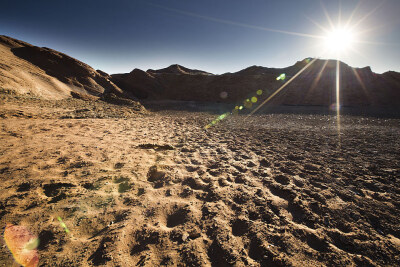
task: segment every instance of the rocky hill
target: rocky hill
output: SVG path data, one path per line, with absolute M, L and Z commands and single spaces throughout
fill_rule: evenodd
M 75 96 L 82 95 L 101 96 L 106 93 L 112 93 L 118 95 L 122 95 L 122 90 L 109 80 L 110 76 L 103 72 L 94 70 L 93 68 L 86 64 L 69 56 L 49 48 L 39 47 L 5 36 L 0 36 L 0 87 L 4 90 L 12 90 L 20 94 L 29 94 L 47 99 L 61 99 L 70 97 L 72 92 Z
M 67 55 L 48 48 L 39 47 L 5 36 L 0 36 L 0 88 L 4 90 L 12 90 L 22 94 L 30 94 L 47 99 L 61 99 L 73 96 L 77 97 L 88 96 L 94 99 L 99 97 L 110 102 L 119 103 L 129 103 L 120 97 L 135 99 L 150 100 L 175 100 L 230 103 L 238 104 L 255 95 L 261 101 L 266 98 L 274 92 L 306 65 L 309 59 L 299 61 L 292 66 L 284 68 L 270 68 L 258 66 L 252 66 L 237 72 L 217 75 L 204 71 L 191 69 L 175 64 L 163 69 L 155 70 L 150 69 L 146 71 L 135 69 L 129 73 L 109 75 Z M 340 61 L 340 100 L 342 106 L 355 107 L 400 107 L 400 73 L 391 71 L 381 74 L 373 73 L 369 67 L 361 68 L 354 68 Z M 280 105 L 303 106 L 332 106 L 336 100 L 336 61 L 318 59 L 274 98 L 271 104 Z M 285 79 L 276 80 L 280 74 L 285 74 Z M 259 90 L 263 91 L 261 95 L 256 95 Z
M 198 75 L 208 75 L 212 74 L 204 71 L 190 69 L 177 64 L 175 64 L 166 68 L 158 70 L 153 70 L 151 69 L 147 70 L 148 73 L 153 74 L 179 74 Z
M 164 99 L 173 100 L 206 101 L 214 102 L 239 103 L 256 94 L 256 90 L 262 90 L 263 94 L 259 96 L 260 101 L 271 94 L 306 65 L 308 60 L 304 60 L 286 68 L 269 68 L 257 66 L 253 66 L 234 73 L 227 73 L 220 75 L 215 75 L 202 71 L 188 69 L 178 65 L 173 65 L 165 69 L 144 71 L 136 69 L 129 73 L 111 75 L 111 80 L 121 88 L 135 96 L 143 99 L 156 100 Z M 342 106 L 357 107 L 379 107 L 398 106 L 400 102 L 400 73 L 391 71 L 381 74 L 373 73 L 369 67 L 361 68 L 353 68 L 340 61 L 340 98 Z M 322 60 L 318 59 L 279 94 L 275 97 L 273 103 L 281 105 L 322 106 L 331 106 L 336 100 L 336 60 Z M 285 80 L 276 79 L 281 73 L 285 73 Z

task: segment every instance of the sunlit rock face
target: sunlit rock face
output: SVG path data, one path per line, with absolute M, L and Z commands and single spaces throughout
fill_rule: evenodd
M 60 99 L 70 97 L 72 92 L 97 96 L 101 95 L 108 92 L 118 94 L 123 91 L 110 81 L 108 74 L 101 71 L 97 71 L 88 65 L 67 55 L 49 48 L 43 47 L 38 47 L 22 41 L 1 35 L 0 38 L 0 86 L 4 89 L 14 90 L 18 93 L 23 94 L 29 93 L 47 99 Z

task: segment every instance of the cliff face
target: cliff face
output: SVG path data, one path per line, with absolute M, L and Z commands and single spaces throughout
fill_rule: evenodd
M 105 93 L 110 93 L 121 94 L 122 90 L 109 80 L 110 77 L 105 72 L 98 72 L 88 65 L 67 55 L 51 49 L 38 47 L 6 36 L 0 36 L 0 86 L 4 89 L 11 89 L 23 94 L 28 93 L 50 99 L 62 99 L 70 96 L 71 92 L 99 96 Z
M 238 103 L 255 94 L 257 90 L 263 90 L 262 99 L 271 94 L 307 64 L 305 60 L 298 62 L 292 66 L 283 69 L 253 66 L 237 72 L 215 75 L 202 71 L 188 69 L 178 65 L 173 65 L 164 69 L 143 71 L 135 69 L 132 73 L 111 75 L 111 80 L 123 89 L 140 98 L 152 100 L 159 100 L 163 99 L 176 100 L 206 101 L 232 103 Z M 389 72 L 382 74 L 373 73 L 369 67 L 363 68 L 353 68 L 344 63 L 340 62 L 340 99 L 343 106 L 359 107 L 370 106 L 395 106 L 400 104 L 400 74 L 395 72 Z M 273 102 L 277 104 L 290 105 L 306 105 L 331 106 L 336 100 L 336 60 L 317 60 L 274 98 Z M 282 73 L 286 74 L 286 80 L 275 79 Z

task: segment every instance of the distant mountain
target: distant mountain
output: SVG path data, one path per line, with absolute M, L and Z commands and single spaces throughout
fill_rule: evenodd
M 111 80 L 120 87 L 123 87 L 125 92 L 129 94 L 133 97 L 136 97 L 141 99 L 152 98 L 157 98 L 157 95 L 161 95 L 162 86 L 156 81 L 154 76 L 148 72 L 138 69 L 133 69 L 130 73 L 124 74 L 115 74 L 111 76 Z
M 72 92 L 96 96 L 101 96 L 105 93 L 123 94 L 122 90 L 111 81 L 109 75 L 103 72 L 94 70 L 93 68 L 86 64 L 69 56 L 54 50 L 47 48 L 34 46 L 28 43 L 5 36 L 0 35 L 0 87 L 4 89 L 10 89 L 20 93 L 29 93 L 41 97 L 49 99 L 60 99 L 70 97 Z
M 111 80 L 122 89 L 142 99 L 155 100 L 179 100 L 202 101 L 233 103 L 240 103 L 249 97 L 254 96 L 257 90 L 262 90 L 263 94 L 258 97 L 262 100 L 271 94 L 306 65 L 307 60 L 297 62 L 292 66 L 284 68 L 269 68 L 257 66 L 252 66 L 238 72 L 219 75 L 213 75 L 205 71 L 193 70 L 177 65 L 172 65 L 164 69 L 143 71 L 136 69 L 130 73 L 111 75 Z M 400 105 L 400 73 L 391 71 L 381 74 L 373 73 L 369 67 L 361 68 L 353 68 L 340 61 L 340 98 L 342 106 L 359 107 L 391 107 Z M 318 59 L 274 98 L 272 102 L 277 105 L 331 106 L 336 100 L 336 60 L 324 60 Z M 276 79 L 281 73 L 285 73 L 286 79 L 281 81 Z
M 155 70 L 150 69 L 146 71 L 135 69 L 129 73 L 117 74 L 110 75 L 100 70 L 96 70 L 84 63 L 60 52 L 47 48 L 39 47 L 5 36 L 0 36 L 0 89 L 10 89 L 22 94 L 27 93 L 50 99 L 59 99 L 78 94 L 100 97 L 107 100 L 121 102 L 114 96 L 148 100 L 176 100 L 218 102 L 240 104 L 245 100 L 256 95 L 257 90 L 262 90 L 262 94 L 256 96 L 261 101 L 273 93 L 307 64 L 307 60 L 299 61 L 292 66 L 284 68 L 270 68 L 258 66 L 252 66 L 237 72 L 217 75 L 204 71 L 191 69 L 175 64 L 163 69 Z M 391 71 L 381 74 L 373 73 L 369 67 L 361 68 L 353 68 L 340 61 L 340 95 L 341 105 L 352 107 L 400 107 L 400 73 Z M 336 60 L 324 60 L 318 59 L 274 98 L 271 104 L 280 105 L 311 106 L 331 106 L 336 100 Z M 285 73 L 285 79 L 277 80 L 277 76 Z
M 177 64 L 175 64 L 166 68 L 157 70 L 154 70 L 150 69 L 146 72 L 154 75 L 159 74 L 179 74 L 198 75 L 210 75 L 212 74 L 204 71 L 190 69 Z

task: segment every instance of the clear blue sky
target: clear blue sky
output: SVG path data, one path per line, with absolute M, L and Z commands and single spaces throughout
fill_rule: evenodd
M 269 67 L 286 67 L 307 57 L 332 57 L 322 54 L 321 40 L 309 37 L 271 31 L 269 29 L 314 35 L 320 35 L 324 33 L 312 20 L 329 29 L 329 23 L 323 11 L 325 7 L 334 24 L 337 24 L 340 9 L 342 23 L 346 21 L 358 5 L 351 23 L 360 22 L 356 29 L 358 33 L 368 30 L 357 37 L 369 43 L 355 43 L 356 52 L 347 51 L 346 55 L 342 55 L 342 60 L 352 66 L 357 67 L 371 66 L 373 71 L 380 73 L 389 70 L 400 71 L 400 0 L 324 0 L 282 0 L 278 1 L 260 0 L 153 0 L 149 1 L 131 0 L 96 1 L 86 0 L 51 1 L 43 0 L 34 1 L 2 0 L 0 11 L 0 33 L 40 46 L 50 47 L 74 57 L 98 69 L 111 73 L 129 72 L 134 68 L 160 68 L 177 63 L 187 67 L 201 69 L 215 73 L 233 72 L 252 65 L 259 65 Z M 380 7 L 362 21 L 359 20 L 378 6 Z

